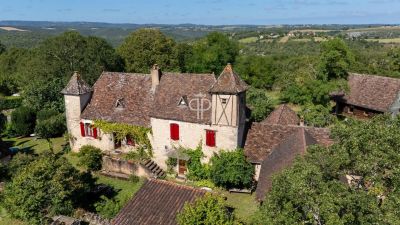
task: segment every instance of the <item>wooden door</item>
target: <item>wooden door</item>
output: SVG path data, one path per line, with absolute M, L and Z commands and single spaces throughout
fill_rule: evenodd
M 179 162 L 179 166 L 178 171 L 179 174 L 185 174 L 187 170 L 186 163 L 186 161 L 185 160 L 181 160 L 180 158 Z

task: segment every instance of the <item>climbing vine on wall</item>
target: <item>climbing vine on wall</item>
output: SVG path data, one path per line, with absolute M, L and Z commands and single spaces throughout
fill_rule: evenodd
M 209 167 L 207 164 L 203 164 L 202 165 L 201 160 L 204 156 L 202 149 L 202 145 L 201 143 L 195 148 L 197 149 L 183 149 L 183 152 L 188 155 L 190 159 L 187 166 L 188 166 L 188 173 L 187 177 L 192 180 L 201 180 L 208 179 L 209 177 Z
M 101 120 L 97 120 L 94 122 L 94 126 L 100 129 L 105 133 L 110 133 L 110 134 L 114 133 L 117 141 L 122 141 L 125 137 L 129 136 L 133 138 L 137 144 L 144 147 L 148 149 L 151 149 L 151 145 L 147 135 L 152 130 L 149 128 L 147 128 L 133 125 L 117 123 L 114 123 Z

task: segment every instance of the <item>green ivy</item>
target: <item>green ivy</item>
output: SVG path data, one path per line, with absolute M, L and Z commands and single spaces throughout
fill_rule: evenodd
M 208 179 L 209 177 L 209 167 L 207 164 L 203 164 L 202 165 L 201 160 L 204 156 L 201 145 L 201 143 L 195 148 L 197 149 L 185 149 L 183 150 L 185 154 L 187 154 L 190 158 L 190 159 L 187 166 L 188 166 L 188 173 L 187 177 L 191 180 L 196 180 L 194 181 Z
M 135 142 L 140 145 L 144 146 L 148 149 L 151 149 L 151 145 L 147 135 L 152 130 L 149 128 L 147 128 L 133 125 L 117 123 L 114 123 L 101 120 L 95 120 L 94 125 L 94 127 L 101 129 L 103 132 L 108 133 L 114 133 L 115 135 L 116 140 L 121 141 L 128 135 L 134 138 Z

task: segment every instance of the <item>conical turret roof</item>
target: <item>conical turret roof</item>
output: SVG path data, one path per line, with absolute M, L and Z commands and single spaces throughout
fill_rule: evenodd
M 62 94 L 69 95 L 80 95 L 92 92 L 92 87 L 83 80 L 78 72 L 74 72 L 74 73 L 67 85 L 61 92 Z
M 228 63 L 218 78 L 209 91 L 209 92 L 214 93 L 218 93 L 235 94 L 240 93 L 246 91 L 248 87 L 246 83 L 233 71 L 231 64 Z

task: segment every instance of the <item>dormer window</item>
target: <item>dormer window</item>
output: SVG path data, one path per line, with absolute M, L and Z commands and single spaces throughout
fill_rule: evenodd
M 184 95 L 184 96 L 181 97 L 178 103 L 178 106 L 188 106 L 187 98 L 188 97 Z
M 118 98 L 115 104 L 115 107 L 118 108 L 123 109 L 125 107 L 124 100 L 125 99 L 121 98 L 119 100 Z

